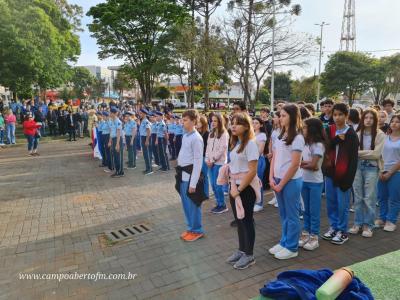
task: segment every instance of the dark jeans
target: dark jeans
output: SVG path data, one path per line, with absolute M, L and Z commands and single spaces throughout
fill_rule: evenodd
M 50 123 L 49 126 L 49 135 L 52 136 L 56 136 L 57 134 L 57 125 L 54 123 Z
M 167 142 L 165 138 L 162 138 L 158 137 L 158 154 L 160 162 L 161 165 L 163 170 L 169 170 L 169 162 L 167 152 L 166 153 Z
M 234 217 L 237 222 L 237 226 L 239 242 L 239 250 L 243 252 L 247 255 L 253 255 L 253 251 L 255 240 L 255 229 L 254 225 L 253 212 L 254 206 L 256 199 L 256 195 L 252 187 L 248 186 L 242 191 L 240 195 L 245 213 L 245 217 L 241 220 L 238 220 L 236 210 L 235 201 L 230 195 L 230 202 L 234 216 Z
M 125 136 L 126 140 L 126 144 L 128 153 L 128 167 L 132 168 L 135 167 L 136 167 L 136 136 L 133 140 L 133 143 L 132 140 L 132 136 Z M 131 144 L 132 142 L 132 146 Z
M 152 171 L 152 156 L 150 150 L 151 143 L 147 146 L 146 147 L 145 142 L 147 137 L 145 136 L 141 136 L 141 144 L 143 155 L 145 162 L 146 170 L 144 171 Z
M 174 140 L 175 135 L 173 134 L 169 134 L 169 144 L 168 146 L 171 157 L 172 160 L 176 159 L 176 152 Z
M 182 143 L 182 139 L 183 135 L 176 135 L 175 138 L 176 139 L 175 144 L 175 151 L 176 157 L 178 157 L 181 147 Z
M 114 169 L 113 164 L 113 162 L 111 152 L 111 148 L 109 147 L 108 146 L 110 135 L 108 134 L 102 134 L 101 137 L 101 146 L 104 150 L 104 154 L 102 162 L 102 164 L 108 167 L 110 171 Z
M 34 135 L 25 135 L 26 139 L 27 137 L 28 145 L 28 151 L 36 150 L 38 146 L 38 138 Z
M 115 168 L 115 173 L 119 175 L 123 175 L 124 174 L 123 167 L 123 148 L 122 137 L 120 140 L 119 147 L 119 151 L 116 151 L 117 140 L 116 136 L 115 138 L 112 138 L 112 150 Z
M 74 142 L 76 139 L 76 130 L 74 126 L 73 128 L 69 128 L 68 132 L 69 134 L 69 141 L 71 141 L 73 137 Z
M 151 151 L 153 155 L 154 159 L 156 165 L 160 165 L 160 163 L 158 149 L 157 145 L 155 143 L 157 139 L 157 134 L 151 134 Z

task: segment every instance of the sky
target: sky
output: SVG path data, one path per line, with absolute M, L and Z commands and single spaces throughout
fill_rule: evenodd
M 371 54 L 378 57 L 390 55 L 396 52 L 400 52 L 400 40 L 399 36 L 400 20 L 398 13 L 400 10 L 400 0 L 356 0 L 356 18 L 357 50 L 371 52 Z M 320 27 L 315 25 L 317 23 L 325 22 L 331 25 L 324 27 L 324 36 L 323 43 L 324 47 L 323 66 L 327 59 L 329 54 L 339 50 L 343 11 L 344 0 L 292 0 L 292 4 L 300 4 L 302 7 L 302 13 L 296 20 L 293 26 L 293 31 L 307 33 L 317 37 L 320 33 Z M 83 26 L 85 31 L 80 34 L 82 52 L 77 65 L 98 65 L 103 66 L 118 65 L 122 62 L 111 58 L 104 60 L 98 59 L 97 54 L 98 49 L 95 39 L 90 37 L 86 24 L 91 22 L 90 18 L 85 16 L 82 21 Z M 297 68 L 293 70 L 294 77 L 309 76 L 314 74 L 318 69 L 318 53 L 316 53 L 309 58 L 309 65 L 303 68 Z M 69 0 L 70 3 L 78 4 L 83 7 L 85 14 L 91 6 L 104 1 L 105 0 Z M 227 0 L 223 0 L 223 3 L 216 13 L 216 17 L 221 18 L 226 14 L 226 4 Z M 379 51 L 395 49 L 391 51 Z

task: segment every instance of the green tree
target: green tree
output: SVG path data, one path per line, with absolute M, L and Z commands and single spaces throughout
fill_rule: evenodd
M 316 102 L 318 81 L 317 76 L 312 76 L 310 77 L 304 78 L 300 80 L 296 80 L 292 82 L 291 87 L 291 101 L 299 101 L 312 102 L 312 103 Z
M 57 87 L 68 81 L 71 73 L 68 63 L 76 60 L 80 52 L 80 45 L 79 38 L 76 34 L 74 25 L 66 18 L 54 0 L 22 0 L 18 1 L 10 0 L 0 0 L 0 43 L 1 47 L 0 56 L 0 84 L 5 85 L 17 93 L 28 90 L 34 85 L 43 90 L 48 88 Z
M 83 67 L 76 67 L 72 69 L 73 73 L 71 80 L 72 85 L 73 83 L 73 88 L 75 96 L 79 98 L 85 98 L 85 95 L 84 95 L 95 82 L 96 78 L 90 73 L 90 71 Z
M 178 32 L 178 26 L 183 25 L 189 16 L 185 7 L 177 5 L 173 0 L 142 0 L 138 1 L 124 0 L 108 0 L 104 3 L 101 3 L 91 8 L 87 15 L 93 17 L 93 22 L 88 25 L 93 37 L 97 39 L 100 50 L 98 54 L 100 58 L 114 57 L 126 59 L 126 68 L 131 76 L 137 80 L 144 102 L 150 104 L 155 79 L 161 74 L 169 74 L 176 68 L 176 53 L 173 48 Z
M 276 73 L 274 82 L 275 84 L 275 98 L 278 100 L 283 100 L 287 101 L 290 100 L 291 92 L 291 84 L 292 82 L 291 77 L 291 73 L 290 71 L 288 72 Z M 264 82 L 264 87 L 266 87 L 267 88 L 269 93 L 271 93 L 271 77 L 268 77 Z
M 156 88 L 155 96 L 161 99 L 162 100 L 168 99 L 170 96 L 170 91 L 167 87 L 161 86 L 160 86 Z
M 131 78 L 132 77 L 128 74 L 124 72 L 124 70 L 120 69 L 122 70 L 119 70 L 114 81 L 113 87 L 119 92 L 120 98 L 122 97 L 124 91 L 127 90 L 131 89 L 135 87 L 135 80 Z
M 260 89 L 258 95 L 258 99 L 255 101 L 258 103 L 266 104 L 269 105 L 271 101 L 270 100 L 270 93 L 266 87 L 264 87 Z
M 321 77 L 321 82 L 324 92 L 329 95 L 335 95 L 341 93 L 347 96 L 350 105 L 351 107 L 357 95 L 363 93 L 370 87 L 371 77 L 371 68 L 372 60 L 370 56 L 366 54 L 358 52 L 355 53 L 351 52 L 337 52 L 329 57 L 329 59 L 325 67 L 325 71 Z

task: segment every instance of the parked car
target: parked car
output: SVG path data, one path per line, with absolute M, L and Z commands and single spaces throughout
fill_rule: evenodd
M 165 102 L 170 103 L 175 107 L 173 108 L 188 108 L 188 104 L 187 103 L 182 101 L 178 99 L 170 99 Z
M 196 103 L 194 105 L 195 110 L 196 109 L 204 109 L 205 108 L 205 104 L 200 102 Z

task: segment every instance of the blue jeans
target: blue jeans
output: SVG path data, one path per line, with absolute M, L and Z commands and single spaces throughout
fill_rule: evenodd
M 205 158 L 203 158 L 202 171 L 204 178 L 204 192 L 206 197 L 209 198 L 209 186 L 208 171 L 208 167 L 206 163 L 205 162 Z
M 385 222 L 388 221 L 394 224 L 396 224 L 400 210 L 400 170 L 390 177 L 388 181 L 382 182 L 380 179 L 378 182 L 378 196 L 380 212 L 380 219 Z
M 4 129 L 0 129 L 0 144 L 3 144 L 4 142 Z
M 131 168 L 136 167 L 136 137 L 133 139 L 133 143 L 132 140 L 132 136 L 125 136 L 128 155 L 128 167 Z M 132 146 L 131 144 L 132 142 Z
M 302 196 L 304 204 L 304 211 L 303 215 L 304 219 L 304 231 L 305 231 L 313 235 L 319 235 L 320 231 L 320 216 L 321 202 L 322 192 L 324 184 L 323 182 L 319 183 L 303 182 L 302 192 Z
M 6 125 L 7 135 L 7 139 L 9 144 L 15 144 L 15 123 L 9 123 Z
M 168 170 L 170 169 L 168 157 L 166 150 L 167 148 L 167 140 L 163 137 L 158 137 L 158 146 L 157 144 L 159 162 L 163 170 Z
M 266 161 L 264 156 L 262 154 L 259 158 L 257 166 L 257 175 L 261 181 L 263 179 L 266 167 Z M 258 204 L 261 206 L 263 206 L 263 187 L 261 187 L 261 203 Z
M 218 207 L 222 207 L 226 206 L 224 197 L 223 186 L 217 184 L 218 173 L 220 168 L 223 166 L 214 164 L 210 169 L 209 167 L 209 175 L 211 184 L 214 194 L 216 200 L 216 204 Z
M 186 222 L 187 226 L 187 230 L 194 233 L 203 233 L 202 222 L 202 217 L 201 206 L 198 207 L 188 196 L 187 193 L 189 185 L 189 181 L 182 181 L 180 187 L 180 195 L 181 199 Z
M 357 226 L 368 225 L 371 230 L 374 226 L 375 215 L 376 201 L 376 189 L 378 178 L 379 171 L 377 166 L 372 165 L 370 161 L 366 160 L 359 160 L 357 169 L 355 177 L 353 184 L 354 194 L 354 205 L 355 215 L 354 224 Z
M 284 187 L 281 192 L 275 194 L 278 200 L 279 212 L 282 228 L 281 238 L 280 243 L 281 246 L 293 252 L 297 252 L 298 248 L 298 244 L 300 236 L 301 230 L 301 225 L 299 211 L 300 213 L 300 196 L 303 182 L 301 178 L 290 180 Z M 275 182 L 278 184 L 282 180 L 275 178 Z
M 119 149 L 119 151 L 116 151 L 117 139 L 115 136 L 113 139 L 112 137 L 112 150 L 114 162 L 115 169 L 115 173 L 119 175 L 120 175 L 124 174 L 123 167 L 123 145 L 122 138 L 120 138 Z
M 149 146 L 147 146 L 145 144 L 147 136 L 141 136 L 141 145 L 143 153 L 144 161 L 145 159 L 146 172 L 152 171 L 152 156 L 150 150 L 150 143 Z
M 350 200 L 350 188 L 344 192 L 338 187 L 334 186 L 333 181 L 330 177 L 326 177 L 325 184 L 326 197 L 327 205 L 327 211 L 330 227 L 337 231 L 342 231 L 343 233 L 347 233 L 348 227 L 349 208 Z
M 27 144 L 28 148 L 28 151 L 36 150 L 38 146 L 38 138 L 35 137 L 37 136 L 31 135 L 25 135 L 27 139 L 28 145 Z

